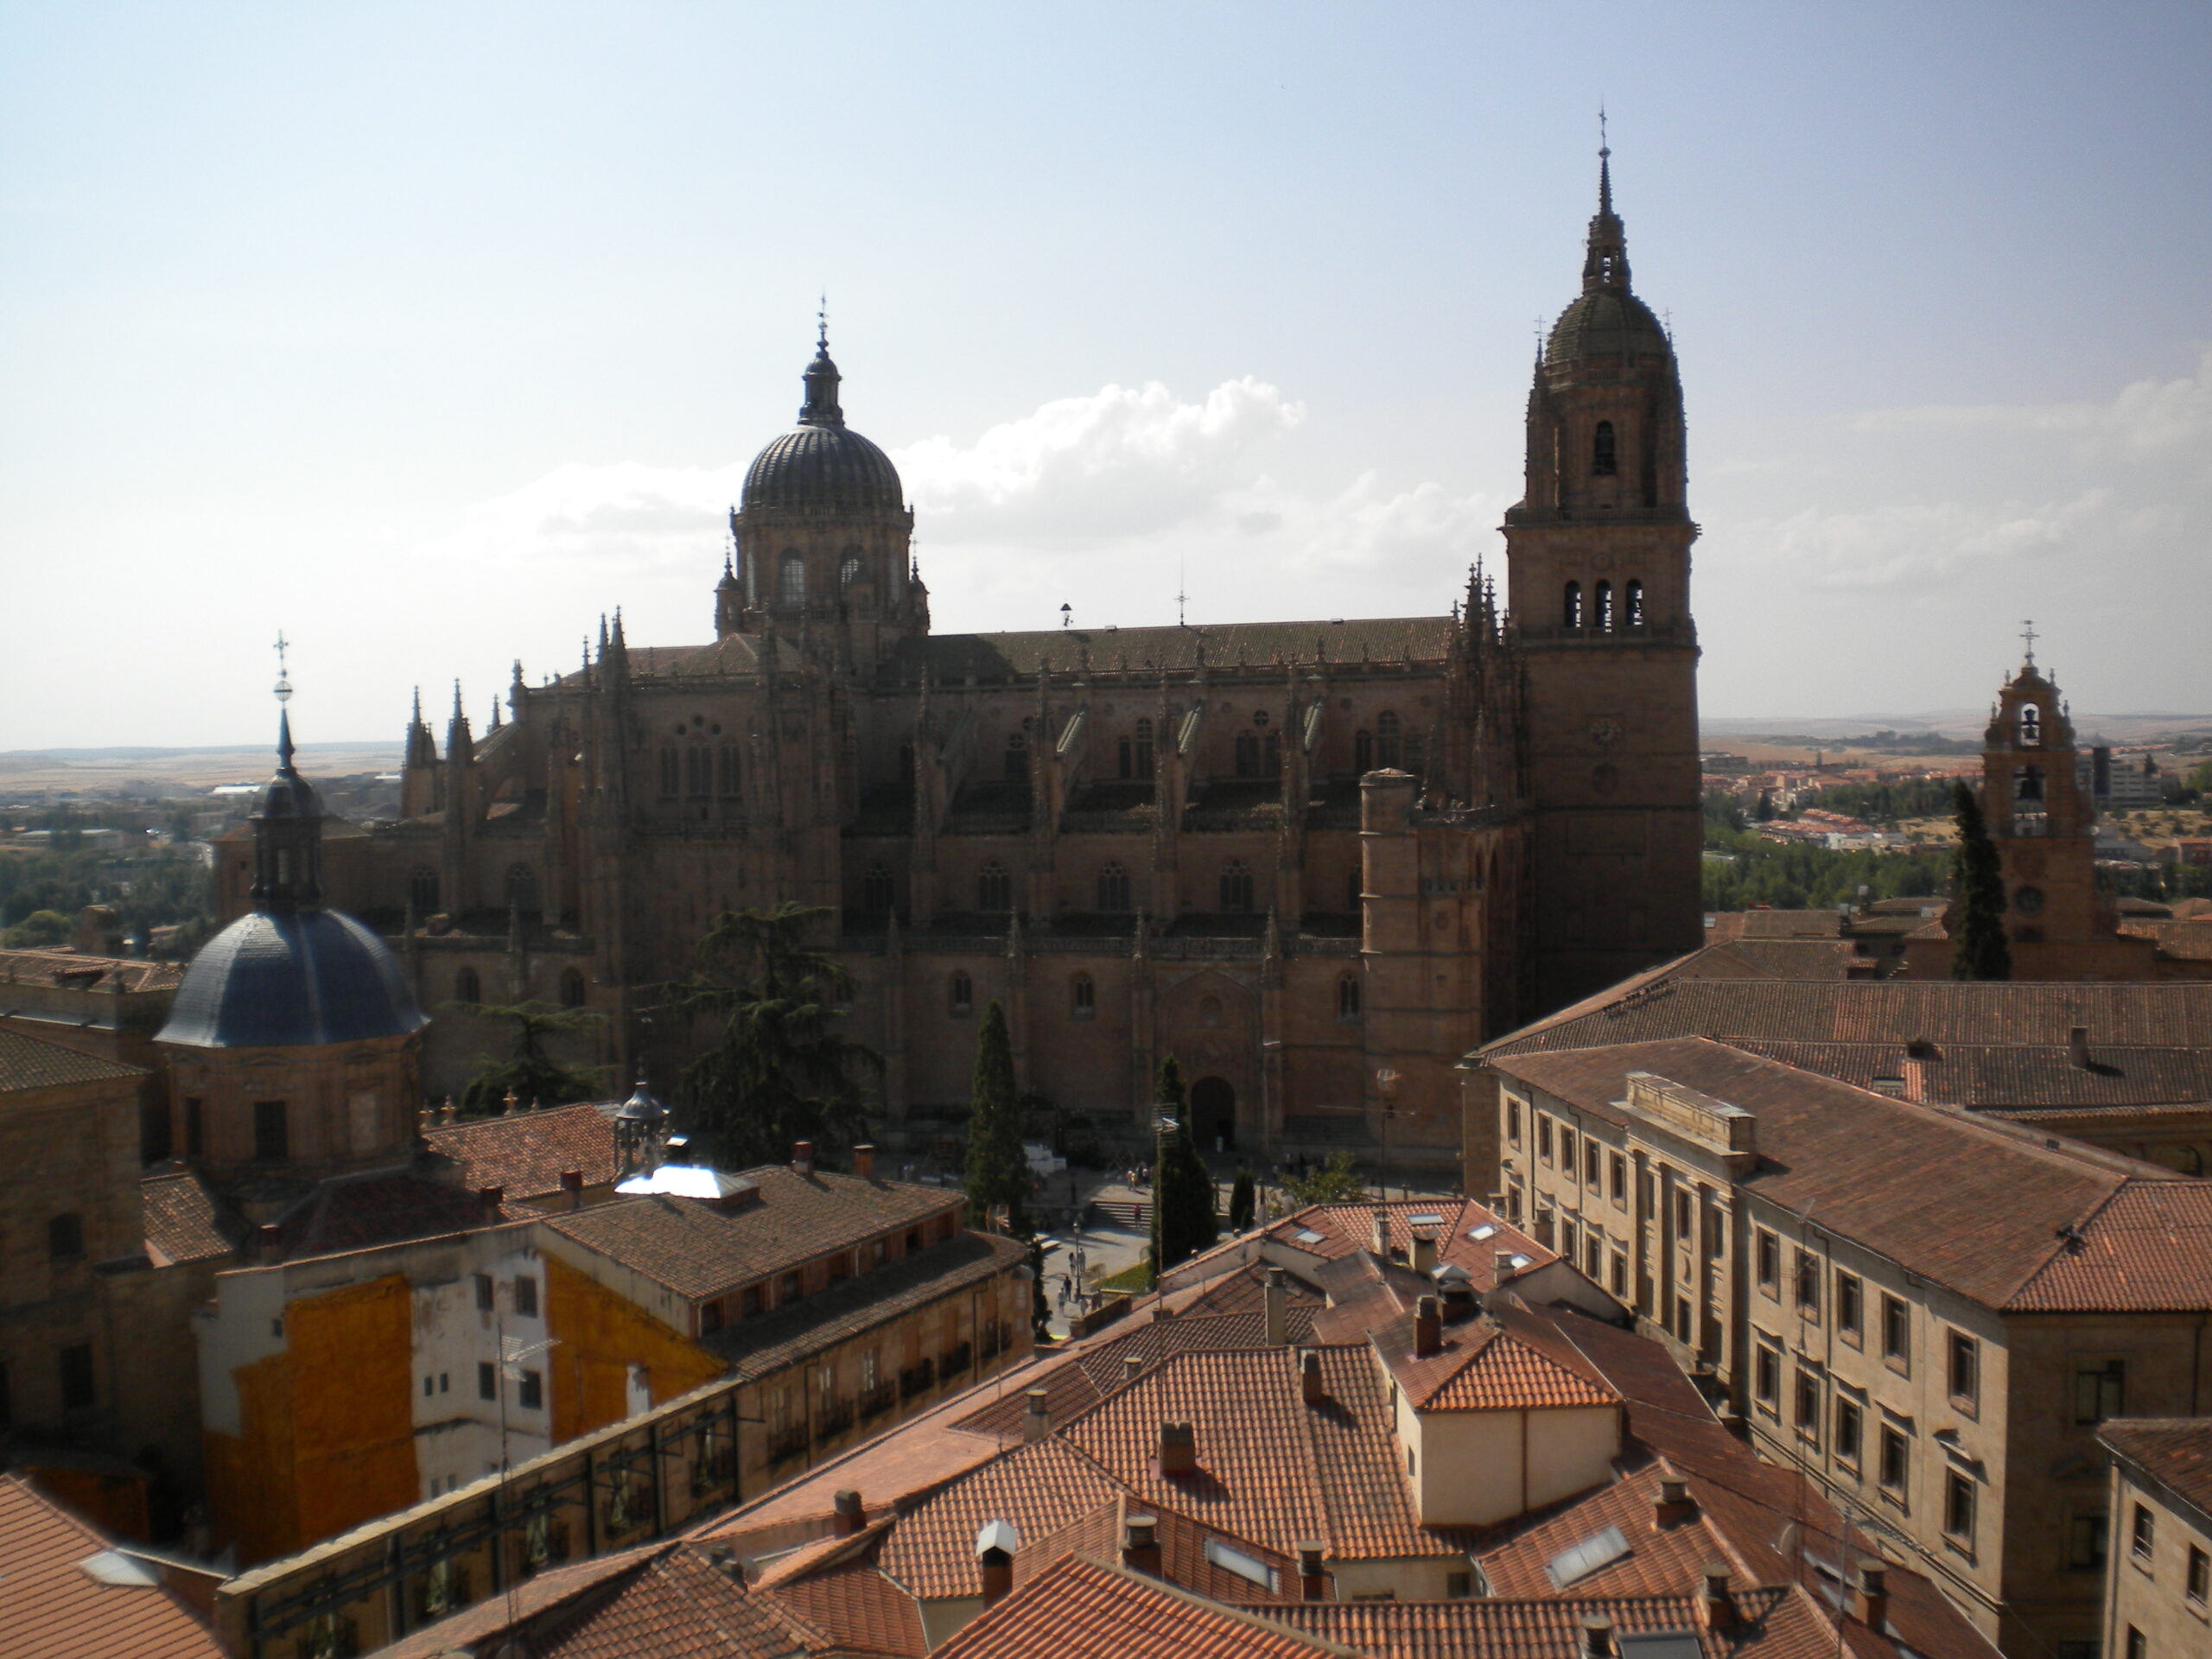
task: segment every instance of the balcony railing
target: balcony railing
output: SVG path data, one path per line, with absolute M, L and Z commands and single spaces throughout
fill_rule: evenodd
M 818 1438 L 827 1440 L 842 1433 L 852 1426 L 855 1419 L 855 1403 L 850 1399 L 833 1400 L 823 1402 L 817 1416 L 816 1427 Z
M 935 1363 L 930 1358 L 925 1357 L 915 1365 L 902 1369 L 898 1380 L 902 1398 L 910 1399 L 928 1390 L 935 1382 Z
M 768 1443 L 768 1458 L 771 1464 L 779 1464 L 805 1454 L 809 1446 L 809 1433 L 805 1424 L 798 1424 L 771 1433 Z
M 941 1378 L 949 1379 L 964 1373 L 970 1363 L 971 1351 L 969 1344 L 964 1341 L 941 1354 L 937 1369 Z
M 875 1387 L 866 1390 L 859 1397 L 858 1405 L 859 1415 L 863 1420 L 873 1419 L 894 1408 L 899 1397 L 897 1382 L 892 1379 L 887 1379 Z

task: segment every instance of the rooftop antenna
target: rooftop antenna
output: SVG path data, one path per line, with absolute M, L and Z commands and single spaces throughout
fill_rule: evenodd
M 1061 621 L 1064 629 L 1070 627 L 1071 621 L 1071 606 L 1065 601 L 1060 607 Z
M 1185 577 L 1186 572 L 1186 557 L 1179 557 L 1179 591 L 1176 596 L 1179 610 L 1179 627 L 1186 626 L 1185 608 L 1187 599 Z
M 817 339 L 818 351 L 823 355 L 827 355 L 826 306 L 826 287 L 820 291 L 817 313 Z
M 2032 620 L 2025 620 L 2023 624 L 2023 636 L 2025 656 L 2025 665 L 2030 668 L 2035 667 L 2033 648 L 2037 636 Z
M 280 628 L 274 647 L 279 658 L 279 674 L 272 691 L 281 705 L 288 703 L 294 691 L 289 679 L 286 659 L 289 645 Z

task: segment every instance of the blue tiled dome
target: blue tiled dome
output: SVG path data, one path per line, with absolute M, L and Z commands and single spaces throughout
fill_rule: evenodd
M 371 929 L 348 915 L 317 909 L 246 914 L 223 930 L 194 958 L 157 1041 L 202 1047 L 311 1046 L 410 1034 L 429 1025 L 395 957 Z

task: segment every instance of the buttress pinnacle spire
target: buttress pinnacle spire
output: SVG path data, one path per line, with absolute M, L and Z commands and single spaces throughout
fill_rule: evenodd
M 1604 118 L 1602 111 L 1599 210 L 1590 222 L 1584 277 L 1584 292 L 1607 290 L 1625 295 L 1630 287 L 1623 222 L 1614 211 L 1610 172 L 1610 144 L 1604 140 Z

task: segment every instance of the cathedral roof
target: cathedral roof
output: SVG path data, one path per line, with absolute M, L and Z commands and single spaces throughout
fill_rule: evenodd
M 1589 227 L 1582 293 L 1555 321 L 1545 346 L 1545 365 L 1555 375 L 1586 359 L 1608 359 L 1669 360 L 1672 345 L 1656 315 L 1632 293 L 1623 220 L 1613 212 L 1611 192 L 1609 150 L 1601 149 L 1600 206 Z
M 742 488 L 741 512 L 748 515 L 762 511 L 827 513 L 899 512 L 903 508 L 903 489 L 894 465 L 877 445 L 846 426 L 836 393 L 841 377 L 827 353 L 825 339 L 804 374 L 806 397 L 795 428 L 770 442 L 752 461 Z
M 321 910 L 248 913 L 225 928 L 194 957 L 157 1041 L 197 1047 L 313 1046 L 414 1033 L 429 1023 L 410 991 L 401 966 L 373 931 L 353 917 Z

